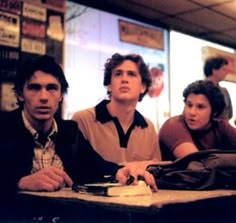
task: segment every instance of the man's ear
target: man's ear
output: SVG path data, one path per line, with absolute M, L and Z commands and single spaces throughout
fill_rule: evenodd
M 211 113 L 211 120 L 213 117 L 213 119 L 218 117 L 219 115 L 219 113 L 215 112 L 213 113 Z
M 107 87 L 107 93 L 110 94 L 111 94 L 111 86 L 109 84 Z
M 141 93 L 142 94 L 146 91 L 147 87 L 146 84 L 142 84 Z
M 61 93 L 61 96 L 59 100 L 59 102 L 62 102 L 64 97 Z
M 19 101 L 22 102 L 24 101 L 24 97 L 20 94 L 17 94 L 16 96 Z

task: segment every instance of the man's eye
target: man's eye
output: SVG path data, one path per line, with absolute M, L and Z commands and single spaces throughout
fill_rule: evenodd
M 114 76 L 118 76 L 122 74 L 122 72 L 120 71 L 116 71 L 112 74 L 114 74 Z
M 58 90 L 60 88 L 56 85 L 54 84 L 50 84 L 47 86 L 47 90 Z
M 136 76 L 136 73 L 132 71 L 129 71 L 128 74 L 130 76 Z
M 203 105 L 198 105 L 197 107 L 200 109 L 204 109 L 206 107 Z
M 187 107 L 191 107 L 193 105 L 191 103 L 187 102 L 185 102 L 185 104 Z
M 40 90 L 41 86 L 36 84 L 29 84 L 27 88 L 30 90 Z

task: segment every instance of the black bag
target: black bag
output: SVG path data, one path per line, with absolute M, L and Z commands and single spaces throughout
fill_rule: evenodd
M 148 166 L 147 169 L 150 173 L 152 173 L 156 181 L 158 188 L 163 189 L 203 190 L 210 189 L 236 189 L 236 150 L 207 150 L 193 153 L 186 156 L 177 160 L 170 164 L 153 164 Z

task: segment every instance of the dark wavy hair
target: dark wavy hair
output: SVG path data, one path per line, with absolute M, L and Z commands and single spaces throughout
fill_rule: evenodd
M 63 94 L 67 93 L 67 90 L 69 86 L 62 69 L 59 64 L 56 63 L 53 57 L 46 55 L 42 55 L 44 56 L 39 56 L 33 59 L 22 62 L 18 68 L 18 70 L 15 79 L 13 91 L 14 89 L 16 96 L 21 95 L 23 91 L 24 86 L 27 81 L 29 81 L 36 71 L 42 71 L 46 73 L 48 73 L 53 76 L 58 80 L 61 85 L 61 93 Z M 18 103 L 21 107 L 23 104 L 18 99 Z
M 111 82 L 111 78 L 113 69 L 117 66 L 121 64 L 123 61 L 128 60 L 132 61 L 133 62 L 137 65 L 140 75 L 141 75 L 142 83 L 146 85 L 146 89 L 144 93 L 140 94 L 139 101 L 141 101 L 146 93 L 147 93 L 152 81 L 151 78 L 148 67 L 147 66 L 144 62 L 143 58 L 140 55 L 136 54 L 131 54 L 123 55 L 116 53 L 114 54 L 113 54 L 111 58 L 107 59 L 106 63 L 105 64 L 104 75 L 104 79 L 103 83 L 106 88 Z M 110 97 L 111 92 L 107 91 L 107 93 Z
M 219 88 L 212 83 L 211 81 L 207 80 L 199 80 L 190 84 L 185 88 L 183 92 L 184 102 L 186 102 L 187 98 L 191 93 L 196 94 L 202 94 L 206 96 L 211 106 L 212 112 L 211 117 L 213 118 L 217 117 L 223 112 L 225 105 L 224 97 Z
M 203 70 L 206 77 L 211 76 L 214 68 L 215 69 L 217 70 L 220 69 L 223 65 L 227 65 L 228 63 L 228 62 L 225 58 L 221 57 L 208 57 L 210 58 L 206 59 Z

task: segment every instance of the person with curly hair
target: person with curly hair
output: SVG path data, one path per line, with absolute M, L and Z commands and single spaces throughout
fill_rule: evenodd
M 134 54 L 121 55 L 121 54 L 116 53 L 110 58 L 106 60 L 104 74 L 104 85 L 107 89 L 108 99 L 102 101 L 94 107 L 79 111 L 77 111 L 71 118 L 77 122 L 79 128 L 95 150 L 99 154 L 106 160 L 116 163 L 125 165 L 129 162 L 136 162 L 143 167 L 155 161 L 160 160 L 160 154 L 156 130 L 155 129 L 153 123 L 136 110 L 136 106 L 139 101 L 141 101 L 151 85 L 151 78 L 148 68 L 143 59 L 140 55 Z
M 200 150 L 219 149 L 221 150 L 234 149 L 236 148 L 236 128 L 235 128 L 229 124 L 228 120 L 220 118 L 219 117 L 225 107 L 224 97 L 219 88 L 212 83 L 214 82 L 207 80 L 198 80 L 188 85 L 183 91 L 184 105 L 183 114 L 169 118 L 162 126 L 159 132 L 159 141 L 163 160 L 174 160 Z

